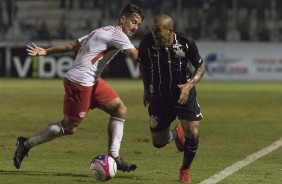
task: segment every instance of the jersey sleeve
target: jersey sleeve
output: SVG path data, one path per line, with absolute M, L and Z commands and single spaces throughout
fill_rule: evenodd
M 200 55 L 198 51 L 198 49 L 194 40 L 190 40 L 188 44 L 188 58 L 193 66 L 196 68 L 198 68 L 203 64 L 203 60 Z
M 122 51 L 128 49 L 135 48 L 134 46 L 129 39 L 121 30 L 117 29 L 117 30 L 113 32 L 111 43 L 111 45 Z

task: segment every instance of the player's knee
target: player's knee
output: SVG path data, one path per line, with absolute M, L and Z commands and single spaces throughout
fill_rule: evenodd
M 185 134 L 186 136 L 192 139 L 196 139 L 198 137 L 199 131 L 199 124 L 195 123 L 193 124 L 187 128 L 185 130 L 184 128 Z
M 125 118 L 127 113 L 127 109 L 125 105 L 121 102 L 122 103 L 119 103 L 116 109 L 116 116 L 121 118 Z
M 154 143 L 153 141 L 153 145 L 154 147 L 159 149 L 166 146 L 166 144 L 162 144 Z
M 64 120 L 66 121 L 62 121 L 62 125 L 64 130 L 64 132 L 66 135 L 70 135 L 74 134 L 76 130 L 80 123 L 81 122 L 71 119 L 66 120 L 68 121 Z
M 76 129 L 77 128 L 66 128 L 64 129 L 65 135 L 71 135 L 75 133 Z

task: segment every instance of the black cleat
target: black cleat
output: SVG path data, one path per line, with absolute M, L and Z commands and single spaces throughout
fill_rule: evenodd
M 126 171 L 128 172 L 133 171 L 138 167 L 134 164 L 129 164 L 124 161 L 121 157 L 116 157 L 118 158 L 114 158 L 117 164 L 117 170 L 120 170 L 124 172 Z
M 21 167 L 21 163 L 24 158 L 24 157 L 28 155 L 29 149 L 26 147 L 24 145 L 25 140 L 27 140 L 27 138 L 23 137 L 18 137 L 17 140 L 16 147 L 16 151 L 15 151 L 13 159 L 15 167 L 18 169 Z

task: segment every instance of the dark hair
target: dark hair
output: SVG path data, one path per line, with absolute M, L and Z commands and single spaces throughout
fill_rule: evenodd
M 123 16 L 130 16 L 134 13 L 136 13 L 141 16 L 143 22 L 144 16 L 142 9 L 138 6 L 134 4 L 129 4 L 127 5 L 126 5 L 120 15 L 120 17 Z

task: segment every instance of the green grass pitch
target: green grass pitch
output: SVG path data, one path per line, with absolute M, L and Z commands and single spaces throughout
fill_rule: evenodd
M 19 136 L 30 136 L 51 122 L 58 120 L 62 118 L 63 83 L 62 79 L 52 80 L 10 79 L 0 79 L 0 183 L 7 184 L 19 183 L 23 184 L 54 183 L 66 184 L 81 183 L 101 183 L 91 178 L 89 171 L 89 163 L 94 156 L 107 152 L 107 136 L 106 132 L 108 116 L 98 108 L 90 112 L 75 134 L 71 136 L 66 136 L 36 147 L 31 150 L 28 157 L 24 160 L 20 170 L 15 169 L 12 162 L 12 157 L 15 147 L 15 139 Z M 229 166 L 266 147 L 281 137 L 282 133 L 282 87 L 281 82 L 214 82 L 202 81 L 197 86 L 198 98 L 204 118 L 200 126 L 200 146 L 191 170 L 192 182 L 197 184 Z M 174 142 L 161 149 L 157 149 L 152 146 L 149 128 L 149 119 L 147 113 L 147 109 L 143 107 L 142 98 L 143 92 L 141 80 L 105 79 L 113 86 L 125 103 L 128 109 L 121 154 L 127 161 L 136 163 L 138 167 L 136 171 L 128 173 L 119 172 L 109 183 L 117 184 L 140 183 L 152 184 L 156 183 L 165 184 L 178 183 L 178 173 L 182 160 L 182 153 L 177 153 Z M 219 182 L 223 184 L 234 184 L 240 183 L 249 184 L 282 183 L 282 147 L 250 164 Z M 172 124 L 173 128 L 177 121 Z

